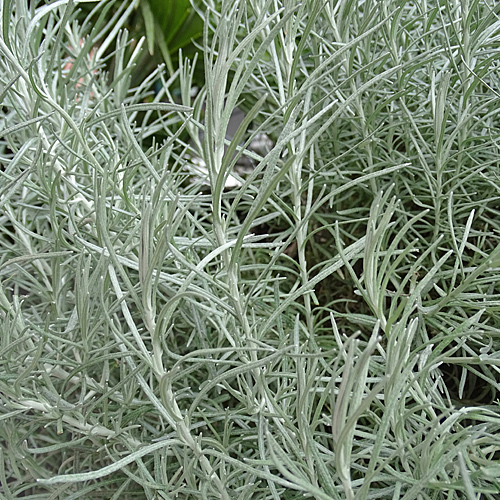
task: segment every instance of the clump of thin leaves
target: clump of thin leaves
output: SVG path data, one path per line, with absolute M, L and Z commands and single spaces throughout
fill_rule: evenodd
M 500 279 L 498 145 L 500 5 L 492 0 L 452 2 L 387 0 L 278 2 L 261 0 L 206 2 L 204 43 L 206 87 L 193 93 L 194 63 L 185 62 L 171 78 L 160 68 L 133 89 L 129 81 L 143 44 L 121 29 L 137 2 L 124 2 L 108 16 L 112 2 L 102 0 L 81 24 L 76 1 L 59 1 L 36 7 L 25 0 L 2 0 L 0 48 L 0 318 L 0 483 L 4 498 L 291 499 L 495 499 L 499 493 L 499 285 Z M 236 106 L 247 114 L 231 141 L 224 139 Z M 274 144 L 268 153 L 253 151 L 249 144 L 262 133 Z M 244 177 L 234 167 L 243 157 L 254 166 Z M 196 161 L 206 165 L 206 176 L 194 175 Z

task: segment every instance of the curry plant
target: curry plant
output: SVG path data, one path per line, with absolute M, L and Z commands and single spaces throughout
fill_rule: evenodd
M 139 2 L 103 0 L 99 2 L 2 0 L 0 44 L 0 400 L 0 480 L 2 498 L 221 499 L 495 499 L 500 492 L 499 441 L 499 196 L 499 5 L 491 0 L 435 1 L 251 0 L 194 2 L 193 9 L 203 20 L 203 61 L 180 58 L 178 69 L 159 67 L 151 74 L 135 74 L 147 40 L 134 38 L 124 29 Z M 227 128 L 236 109 L 245 110 L 244 118 L 230 141 Z M 199 63 L 205 68 L 205 86 L 196 90 L 195 73 Z M 256 138 L 267 136 L 269 149 L 255 149 Z

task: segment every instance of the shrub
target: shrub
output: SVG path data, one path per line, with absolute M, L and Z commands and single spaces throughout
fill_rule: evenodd
M 447 2 L 390 0 L 275 2 L 261 0 L 206 2 L 204 42 L 205 88 L 193 93 L 193 63 L 187 61 L 168 79 L 161 67 L 134 89 L 129 81 L 144 40 L 134 41 L 121 29 L 136 2 L 125 2 L 109 17 L 111 2 L 101 1 L 81 24 L 71 0 L 36 6 L 23 0 L 3 0 L 1 37 L 0 214 L 0 399 L 0 481 L 6 498 L 63 498 L 370 499 L 494 499 L 499 493 L 498 438 L 499 332 L 498 115 L 499 5 L 490 0 Z M 225 139 L 229 121 L 238 106 L 247 113 L 232 141 Z M 273 141 L 269 152 L 255 151 L 249 145 L 262 132 Z M 234 167 L 242 157 L 253 165 L 248 175 Z M 152 85 L 159 77 L 164 85 L 155 95 Z M 227 188 L 229 175 L 239 182 Z

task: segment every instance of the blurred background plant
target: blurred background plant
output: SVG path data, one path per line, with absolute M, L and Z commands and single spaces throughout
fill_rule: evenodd
M 191 0 L 141 0 L 140 3 L 149 54 L 154 55 L 156 45 L 167 65 L 169 71 L 172 75 L 179 63 L 179 52 L 181 48 L 183 57 L 192 58 L 196 53 L 200 54 L 200 41 L 203 31 L 203 19 L 196 10 L 203 7 L 203 0 L 194 0 L 193 5 Z
M 147 50 L 142 52 L 136 64 L 136 69 L 133 74 L 132 85 L 138 84 L 145 78 L 160 64 L 165 64 L 171 77 L 179 67 L 179 63 L 184 57 L 192 60 L 197 56 L 198 62 L 195 72 L 195 84 L 199 87 L 203 86 L 204 77 L 201 41 L 203 30 L 203 21 L 202 17 L 204 8 L 202 0 L 132 0 L 128 2 L 121 2 L 114 0 L 109 0 L 105 10 L 107 20 L 123 19 L 123 25 L 119 27 L 127 30 L 136 42 L 145 36 Z M 82 23 L 93 10 L 93 4 L 79 3 L 77 17 Z M 183 55 L 179 58 L 180 50 Z M 126 12 L 126 16 L 120 17 Z

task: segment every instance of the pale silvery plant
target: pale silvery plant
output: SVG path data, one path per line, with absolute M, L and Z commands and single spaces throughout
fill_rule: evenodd
M 317 336 L 311 303 L 317 305 L 317 318 L 323 310 L 313 288 L 341 270 L 340 288 L 348 272 L 362 301 L 349 301 L 367 307 L 362 315 L 332 308 L 345 322 L 366 327 L 380 325 L 386 337 L 410 350 L 381 349 L 387 373 L 378 382 L 407 393 L 427 411 L 428 421 L 418 419 L 411 426 L 422 430 L 403 439 L 394 405 L 402 396 L 387 392 L 382 430 L 377 436 L 375 449 L 381 452 L 385 438 L 390 440 L 389 421 L 399 429 L 396 433 L 399 450 L 391 455 L 403 457 L 405 471 L 414 478 L 407 456 L 418 457 L 422 450 L 441 459 L 434 469 L 424 460 L 419 463 L 422 478 L 410 488 L 397 480 L 380 495 L 401 493 L 406 499 L 428 494 L 450 494 L 429 478 L 443 475 L 450 482 L 447 470 L 458 456 L 458 465 L 452 472 L 460 476 L 467 496 L 478 487 L 483 494 L 494 494 L 495 486 L 472 486 L 470 470 L 478 471 L 477 466 L 465 462 L 460 447 L 471 446 L 466 431 L 454 429 L 461 444 L 447 450 L 440 440 L 424 439 L 426 430 L 450 414 L 440 432 L 444 438 L 450 427 L 481 407 L 490 418 L 497 390 L 498 362 L 491 354 L 496 318 L 490 307 L 487 319 L 481 302 L 496 303 L 493 284 L 487 299 L 477 277 L 492 284 L 496 281 L 497 252 L 487 241 L 496 236 L 479 222 L 480 240 L 488 249 L 478 264 L 475 244 L 471 266 L 466 272 L 463 262 L 476 209 L 478 188 L 492 193 L 479 210 L 493 210 L 496 184 L 485 187 L 493 172 L 473 159 L 463 166 L 473 136 L 490 156 L 485 165 L 497 159 L 495 142 L 485 139 L 485 130 L 498 137 L 491 113 L 497 102 L 495 65 L 489 55 L 498 29 L 491 3 L 448 5 L 441 9 L 423 2 L 415 5 L 404 2 L 361 2 L 356 6 L 343 2 L 280 4 L 256 1 L 229 7 L 242 17 L 258 18 L 264 12 L 287 25 L 268 46 L 264 34 L 252 57 L 235 57 L 235 74 L 250 70 L 242 101 L 249 111 L 259 104 L 258 96 L 268 94 L 256 119 L 277 142 L 286 141 L 288 151 L 282 156 L 291 162 L 277 198 L 269 200 L 291 232 L 275 233 L 275 240 L 295 243 L 298 280 L 260 330 L 264 334 L 279 318 L 304 301 L 297 329 L 311 345 L 325 340 Z M 348 476 L 359 463 L 344 453 L 336 453 L 339 474 L 344 495 L 367 497 L 379 455 L 373 453 L 363 482 L 355 484 Z M 310 455 L 297 453 L 299 462 L 307 457 L 312 460 L 307 481 L 295 462 L 295 478 L 304 489 L 307 482 L 318 485 L 317 471 L 324 469 Z M 463 409 L 464 394 L 483 379 L 486 402 Z M 330 233 L 338 254 L 319 248 L 312 231 Z M 446 111 L 446 101 L 458 105 L 458 126 L 454 126 Z M 322 258 L 310 271 L 306 256 L 306 243 L 312 256 L 315 246 Z M 433 316 L 445 307 L 453 322 L 445 321 L 438 326 Z M 469 310 L 456 316 L 457 295 L 467 299 Z M 448 370 L 457 363 L 463 364 L 458 386 Z M 446 372 L 439 371 L 441 351 L 452 342 L 446 358 Z M 294 448 L 284 436 L 285 457 L 293 456 Z M 277 250 L 266 270 L 288 253 Z M 479 85 L 490 90 L 489 98 L 471 90 Z M 450 65 L 460 69 L 451 89 Z M 471 419 L 480 437 L 483 417 Z M 224 30 L 227 13 L 223 11 L 216 29 Z M 481 68 L 481 76 L 466 66 L 473 61 Z M 321 480 L 327 482 L 335 469 L 327 468 Z M 412 374 L 416 366 L 426 375 L 420 379 Z M 361 276 L 352 266 L 357 261 L 363 263 Z M 466 53 L 463 63 L 454 63 L 453 57 Z M 301 105 L 309 112 L 297 123 Z M 465 348 L 469 355 L 454 358 L 454 353 Z M 494 470 L 483 468 L 485 483 Z M 453 175 L 449 166 L 458 159 L 459 163 Z M 468 318 L 458 329 L 458 317 Z M 240 35 L 252 32 L 246 24 Z M 461 193 L 459 202 L 453 199 L 457 190 Z M 331 215 L 321 208 L 329 203 Z M 230 53 L 226 46 L 221 50 L 225 57 Z M 345 240 L 355 243 L 344 249 Z M 465 211 L 459 220 L 453 214 Z M 405 34 L 415 32 L 415 40 Z M 394 93 L 387 90 L 396 83 Z M 445 218 L 442 206 L 448 206 Z M 273 27 L 265 26 L 268 35 Z
M 72 2 L 53 2 L 36 9 L 23 1 L 2 3 L 2 206 L 0 393 L 2 404 L 0 480 L 9 497 L 210 498 L 405 498 L 494 498 L 498 490 L 498 418 L 494 401 L 498 377 L 496 303 L 495 140 L 495 7 L 489 2 L 436 5 L 424 2 L 206 2 L 204 45 L 205 87 L 193 96 L 193 63 L 186 62 L 168 79 L 160 68 L 135 89 L 128 82 L 142 44 L 121 30 L 136 2 L 101 2 L 80 26 Z M 190 177 L 189 157 L 198 156 L 208 167 L 210 188 Z M 228 124 L 236 105 L 248 113 L 231 142 L 225 140 Z M 263 131 L 276 145 L 264 156 L 248 149 L 252 139 Z M 242 155 L 256 166 L 247 177 L 240 177 L 233 167 Z M 237 176 L 240 186 L 225 188 L 229 175 Z M 159 77 L 164 87 L 155 95 L 151 87 Z M 488 194 L 477 204 L 477 190 Z M 473 397 L 481 387 L 483 401 Z

